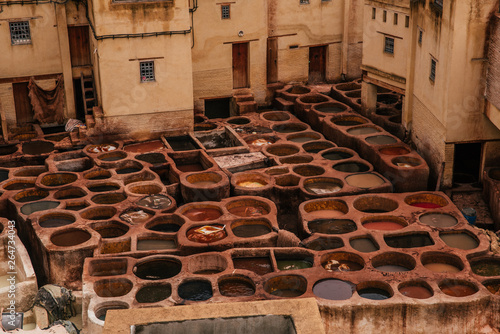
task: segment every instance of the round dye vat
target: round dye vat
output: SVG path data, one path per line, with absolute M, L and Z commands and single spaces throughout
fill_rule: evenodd
M 356 238 L 358 239 L 354 239 L 350 240 L 350 244 L 352 248 L 360 252 L 367 253 L 373 252 L 378 250 L 379 249 L 376 245 L 371 239 L 367 238 Z
M 209 243 L 218 241 L 223 239 L 227 237 L 226 231 L 224 230 L 225 226 L 223 225 L 205 225 L 207 226 L 196 227 L 192 228 L 187 231 L 187 238 L 191 241 L 201 243 Z
M 458 222 L 456 218 L 448 214 L 436 213 L 431 213 L 423 215 L 419 217 L 419 219 L 421 223 L 431 226 L 439 228 L 446 228 L 455 226 Z
M 214 220 L 222 216 L 222 212 L 218 209 L 214 208 L 194 208 L 184 212 L 183 215 L 193 221 L 207 221 Z
M 334 279 L 327 279 L 317 282 L 313 287 L 313 292 L 317 297 L 330 300 L 345 300 L 350 299 L 352 295 L 354 290 L 354 285 L 351 283 L 346 281 Z
M 255 139 L 246 141 L 247 144 L 251 146 L 257 147 L 261 147 L 273 144 L 275 143 L 275 140 L 264 138 L 259 138 Z
M 166 209 L 171 206 L 172 202 L 170 198 L 166 196 L 162 195 L 153 195 L 145 197 L 137 202 L 137 205 L 142 206 L 144 206 L 153 209 Z
M 228 297 L 239 297 L 250 296 L 254 295 L 255 291 L 255 287 L 254 286 L 249 279 L 228 278 L 222 280 L 219 283 L 219 291 L 223 296 Z
M 2 182 L 8 179 L 9 177 L 9 171 L 7 170 L 0 170 L 0 182 Z M 18 174 L 17 174 L 17 176 L 22 176 Z
M 357 230 L 357 226 L 352 220 L 344 219 L 315 219 L 317 220 L 309 221 L 308 226 L 309 230 L 313 233 L 336 234 L 343 234 L 352 232 Z
M 176 242 L 172 239 L 145 239 L 141 240 L 137 240 L 137 251 L 152 250 L 175 249 L 177 248 Z
M 192 182 L 193 185 L 199 187 L 208 187 L 214 185 L 218 183 L 217 181 L 207 180 L 208 181 L 204 181 Z
M 351 162 L 347 163 L 341 163 L 334 166 L 333 165 L 333 169 L 339 171 L 349 173 L 360 173 L 368 171 L 370 167 L 364 164 L 356 162 Z
M 48 215 L 44 217 L 41 217 L 39 221 L 39 225 L 44 228 L 54 228 L 64 226 L 71 224 L 77 220 L 73 217 L 69 215 L 61 214 L 51 214 L 53 215 Z
M 86 187 L 91 191 L 94 192 L 105 192 L 119 190 L 120 188 L 120 186 L 113 184 L 103 184 L 101 185 L 96 185 Z
M 235 236 L 243 238 L 247 238 L 261 236 L 269 233 L 273 230 L 266 224 L 253 223 L 249 222 L 249 223 L 238 225 L 240 226 L 234 227 L 233 226 L 232 231 Z
M 474 273 L 481 276 L 500 276 L 500 259 L 481 259 L 483 260 L 479 260 L 472 262 L 471 260 L 471 268 Z
M 351 135 L 364 135 L 376 133 L 381 132 L 379 129 L 372 127 L 359 127 L 355 128 L 351 128 L 347 130 L 347 133 Z
M 128 167 L 126 168 L 117 169 L 116 172 L 116 173 L 121 175 L 123 174 L 127 174 L 139 172 L 141 169 L 142 168 L 130 167 Z
M 408 148 L 400 147 L 386 147 L 388 148 L 383 148 L 379 150 L 380 153 L 386 155 L 405 155 L 410 153 L 410 150 L 406 149 Z
M 359 296 L 366 299 L 377 300 L 383 300 L 387 299 L 391 297 L 391 294 L 387 291 L 383 289 L 370 287 L 371 288 L 365 288 L 358 291 Z
M 353 157 L 353 155 L 347 152 L 339 151 L 329 151 L 322 154 L 322 157 L 328 160 L 332 160 L 332 161 L 348 159 Z
M 410 204 L 412 206 L 421 208 L 432 209 L 441 208 L 442 206 L 438 204 L 434 203 L 426 202 L 419 202 Z
M 500 281 L 496 280 L 492 281 L 483 283 L 490 293 L 500 296 Z
M 311 182 L 304 184 L 304 188 L 309 192 L 313 194 L 323 195 L 324 194 L 330 194 L 335 193 L 341 191 L 342 187 L 338 184 L 336 182 L 320 181 L 314 181 L 316 182 Z
M 158 224 L 148 228 L 150 230 L 158 232 L 170 233 L 174 233 L 178 231 L 180 229 L 180 225 L 173 223 L 164 223 L 162 224 Z
M 343 243 L 342 239 L 335 237 L 320 237 L 306 243 L 305 247 L 309 249 L 318 251 L 334 249 L 344 247 L 344 243 Z
M 26 181 L 27 182 L 20 181 L 16 181 L 18 182 L 13 182 L 4 186 L 3 188 L 6 190 L 21 190 L 34 187 L 34 182 L 30 182 Z
M 17 194 L 14 199 L 18 202 L 23 203 L 35 201 L 38 201 L 48 196 L 48 192 L 38 191 L 36 190 L 30 193 L 30 191 L 23 192 L 23 194 Z
M 233 258 L 233 264 L 235 269 L 239 269 L 252 271 L 261 276 L 273 271 L 272 268 L 270 259 L 267 257 L 256 257 L 254 258 Z
M 206 169 L 199 163 L 191 163 L 193 164 L 176 165 L 177 169 L 183 172 L 192 172 L 203 171 Z
M 87 152 L 92 153 L 100 153 L 113 151 L 117 149 L 117 146 L 113 144 L 100 144 L 96 145 L 92 145 L 87 148 Z
M 451 282 L 447 283 L 443 283 L 439 285 L 441 291 L 447 295 L 455 297 L 464 297 L 469 296 L 476 293 L 478 289 L 475 289 L 467 284 L 462 284 L 459 282 Z
M 182 267 L 180 263 L 174 260 L 164 259 L 154 259 L 156 260 L 147 261 L 140 263 L 136 264 L 133 269 L 133 273 L 140 279 L 153 280 L 157 280 L 170 278 L 176 276 L 180 272 Z
M 397 139 L 394 138 L 390 136 L 382 135 L 378 135 L 380 136 L 375 136 L 369 137 L 365 139 L 367 143 L 375 145 L 385 145 L 397 143 Z
M 431 271 L 439 273 L 456 273 L 461 271 L 460 269 L 452 265 L 444 263 L 429 263 L 424 265 L 424 267 Z
M 405 227 L 407 227 L 393 221 L 371 221 L 373 222 L 369 222 L 363 223 L 363 227 L 368 228 L 366 229 L 385 231 L 390 231 L 399 230 Z
M 246 188 L 258 188 L 263 187 L 267 185 L 268 184 L 262 181 L 243 181 L 236 184 L 238 185 L 238 186 Z
M 140 224 L 145 222 L 150 219 L 153 215 L 149 213 L 142 210 L 132 210 L 127 212 L 120 215 L 120 218 L 130 223 L 131 224 Z
M 345 111 L 346 109 L 345 107 L 337 106 L 332 106 L 326 105 L 324 106 L 315 106 L 314 109 L 320 112 L 325 113 L 337 113 Z
M 309 212 L 308 214 L 311 219 L 322 219 L 322 218 L 326 219 L 338 217 L 345 215 L 346 213 L 340 210 L 336 210 L 332 209 L 333 210 L 320 210 Z
M 279 270 L 294 270 L 311 268 L 314 264 L 310 261 L 302 259 L 298 259 L 282 260 L 277 259 L 277 266 Z
M 477 248 L 479 245 L 478 241 L 472 237 L 468 234 L 464 233 L 450 233 L 446 234 L 440 233 L 440 237 L 449 247 L 456 248 L 464 250 L 469 250 Z
M 411 285 L 403 287 L 402 286 L 399 290 L 399 291 L 402 295 L 410 298 L 421 299 L 426 299 L 432 297 L 433 295 L 432 291 L 425 287 L 416 285 Z
M 251 205 L 245 206 L 247 205 L 243 206 L 240 206 L 232 208 L 228 210 L 231 214 L 236 215 L 242 217 L 252 217 L 265 215 L 269 213 L 267 209 L 262 206 L 255 205 Z
M 51 242 L 55 245 L 61 247 L 69 247 L 74 246 L 85 243 L 87 241 L 91 238 L 91 234 L 86 231 L 80 230 L 71 230 L 56 234 L 51 237 Z
M 31 142 L 23 143 L 22 148 L 23 153 L 29 155 L 40 155 L 49 153 L 53 151 L 54 149 L 54 144 L 49 142 L 41 141 L 33 141 Z
M 35 212 L 53 209 L 59 206 L 60 202 L 50 201 L 38 201 L 40 202 L 35 202 L 26 204 L 21 207 L 21 212 L 25 215 L 29 215 Z
M 382 265 L 375 268 L 376 269 L 383 272 L 404 272 L 409 271 L 411 270 L 407 268 L 402 266 L 396 265 Z
M 165 147 L 162 141 L 158 140 L 154 141 L 153 141 L 136 144 L 128 145 L 124 147 L 124 150 L 128 152 L 137 153 L 144 153 L 162 149 Z
M 363 267 L 363 266 L 358 263 L 353 261 L 343 260 L 336 260 L 332 259 L 323 264 L 323 268 L 326 270 L 330 272 L 335 272 L 358 271 L 364 268 Z
M 289 141 L 297 143 L 304 143 L 319 139 L 319 137 L 306 136 L 304 135 L 305 136 L 301 136 L 289 138 L 286 139 Z
M 211 284 L 210 282 L 198 280 L 193 281 L 189 281 L 181 284 L 178 288 L 178 293 L 179 297 L 186 300 L 197 301 L 202 301 L 210 299 L 213 295 Z
M 10 155 L 11 154 L 17 151 L 17 145 L 0 145 L 0 156 Z
M 140 289 L 136 294 L 135 298 L 138 303 L 155 303 L 164 300 L 169 297 L 170 297 L 171 293 L 171 285 L 153 285 L 151 286 L 146 286 Z
M 97 231 L 101 236 L 103 239 L 114 238 L 119 237 L 126 234 L 129 230 L 129 226 L 126 225 L 118 222 L 114 222 L 113 221 L 109 222 L 104 222 L 96 223 L 93 227 L 93 229 Z
M 359 188 L 366 189 L 378 187 L 384 184 L 385 183 L 384 179 L 377 175 L 372 173 L 365 173 L 363 174 L 359 174 L 351 175 L 345 178 L 346 183 L 351 186 Z
M 303 277 L 296 275 L 285 275 L 271 278 L 264 284 L 264 288 L 266 292 L 272 295 L 280 297 L 291 298 L 297 297 L 302 295 L 306 292 L 307 286 L 307 281 Z

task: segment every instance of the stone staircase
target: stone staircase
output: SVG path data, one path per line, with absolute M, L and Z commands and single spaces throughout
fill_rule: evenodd
M 232 103 L 231 114 L 235 116 L 238 115 L 243 115 L 248 113 L 257 112 L 257 103 L 254 99 L 254 95 L 250 89 L 238 89 L 233 94 Z

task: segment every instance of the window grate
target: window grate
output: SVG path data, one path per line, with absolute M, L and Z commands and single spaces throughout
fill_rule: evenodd
M 384 51 L 385 53 L 394 54 L 394 38 L 386 37 L 385 38 L 385 42 Z
M 435 81 L 436 73 L 436 69 L 437 63 L 435 59 L 431 59 L 431 66 L 429 79 L 433 82 Z
M 12 45 L 26 44 L 30 44 L 31 43 L 31 39 L 29 21 L 20 21 L 18 22 L 10 22 L 9 24 L 11 36 L 11 41 Z
M 143 62 L 140 62 L 140 70 L 141 82 L 148 82 L 155 81 L 154 65 L 154 61 L 147 61 Z
M 230 5 L 221 5 L 221 18 L 224 19 L 230 19 Z
M 309 0 L 300 0 L 300 4 L 309 4 Z

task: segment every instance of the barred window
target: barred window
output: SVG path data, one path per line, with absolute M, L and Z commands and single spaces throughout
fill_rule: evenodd
M 431 63 L 430 74 L 429 79 L 433 82 L 435 81 L 436 73 L 436 69 L 437 63 L 435 59 L 431 58 Z
M 309 4 L 309 0 L 300 0 L 300 4 Z
M 385 36 L 385 41 L 384 52 L 391 54 L 394 54 L 394 38 L 386 37 Z
M 143 62 L 140 62 L 140 70 L 141 82 L 148 82 L 155 81 L 154 65 L 154 61 L 147 61 Z
M 10 31 L 11 35 L 11 41 L 12 45 L 29 44 L 31 43 L 31 39 L 29 21 L 20 21 L 16 22 L 9 22 Z
M 229 4 L 227 5 L 221 5 L 221 18 L 224 19 L 230 19 L 230 6 Z

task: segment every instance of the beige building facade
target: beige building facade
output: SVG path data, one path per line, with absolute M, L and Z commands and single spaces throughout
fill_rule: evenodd
M 383 34 L 370 43 L 365 37 L 362 68 L 364 72 L 363 103 L 369 109 L 374 109 L 376 101 L 376 85 L 387 87 L 404 94 L 402 122 L 410 132 L 412 141 L 432 168 L 434 181 L 441 180 L 441 185 L 448 186 L 458 183 L 480 180 L 482 170 L 498 159 L 500 149 L 500 129 L 490 120 L 495 117 L 491 104 L 485 97 L 486 78 L 488 71 L 488 48 L 492 20 L 498 10 L 498 1 L 480 1 L 476 0 L 458 1 L 435 0 L 417 1 L 367 1 L 365 3 L 365 35 L 371 26 L 381 27 L 375 31 Z M 394 33 L 390 34 L 380 22 L 374 25 L 372 13 L 387 12 L 387 22 L 394 19 L 392 12 L 396 13 L 398 8 L 409 17 L 402 28 L 388 22 Z M 387 53 L 387 37 L 394 39 L 392 54 Z M 488 119 L 488 113 L 494 115 Z

